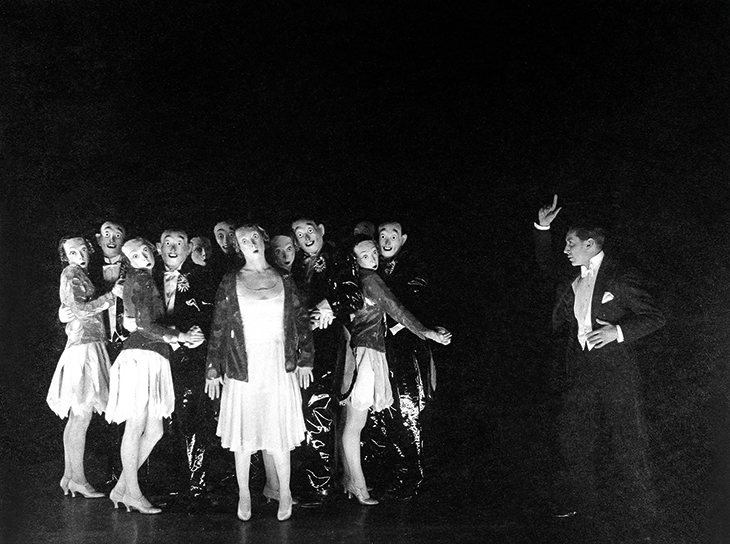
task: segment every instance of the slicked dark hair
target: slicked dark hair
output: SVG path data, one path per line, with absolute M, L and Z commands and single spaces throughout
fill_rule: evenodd
M 599 247 L 603 248 L 608 234 L 606 229 L 600 226 L 594 225 L 587 225 L 579 225 L 571 226 L 568 230 L 568 234 L 574 233 L 573 234 L 582 241 L 586 241 L 591 237 Z

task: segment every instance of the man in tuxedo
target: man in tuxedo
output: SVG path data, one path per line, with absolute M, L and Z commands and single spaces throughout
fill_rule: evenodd
M 193 345 L 173 344 L 170 362 L 175 390 L 175 410 L 173 418 L 173 433 L 175 440 L 173 455 L 178 456 L 184 442 L 186 463 L 189 472 L 187 493 L 191 502 L 201 497 L 206 481 L 206 452 L 212 439 L 214 415 L 204 391 L 205 365 L 207 343 Z M 162 324 L 174 327 L 181 331 L 200 330 L 207 339 L 212 318 L 215 289 L 207 269 L 194 263 L 191 258 L 192 246 L 185 231 L 178 229 L 168 229 L 163 232 L 156 246 L 163 262 L 153 270 L 153 276 L 164 299 L 166 314 Z
M 572 272 L 560 286 L 552 317 L 553 331 L 565 338 L 567 383 L 563 396 L 562 411 L 558 421 L 560 442 L 567 473 L 568 490 L 562 499 L 571 501 L 561 515 L 590 514 L 598 509 L 599 468 L 610 465 L 619 477 L 612 491 L 621 498 L 615 502 L 626 509 L 620 512 L 623 525 L 638 535 L 637 541 L 645 541 L 656 516 L 656 506 L 647 453 L 647 432 L 641 408 L 639 374 L 633 348 L 636 341 L 662 327 L 666 319 L 644 287 L 635 269 L 626 267 L 603 251 L 607 233 L 601 228 L 585 224 L 573 226 L 568 231 L 563 252 L 578 274 Z M 551 205 L 540 208 L 535 232 L 538 263 L 553 275 L 557 269 L 552 261 L 550 225 L 560 211 L 556 195 Z M 598 456 L 599 452 L 610 451 L 610 458 Z M 609 441 L 608 449 L 600 447 L 602 439 Z
M 306 442 L 295 451 L 295 461 L 299 469 L 293 472 L 293 485 L 302 492 L 303 506 L 320 506 L 331 491 L 335 469 L 336 442 L 335 411 L 337 404 L 338 385 L 336 375 L 338 368 L 344 361 L 348 338 L 344 325 L 349 322 L 349 315 L 362 307 L 363 299 L 358 280 L 354 276 L 352 268 L 338 259 L 333 245 L 324 241 L 325 227 L 310 219 L 303 218 L 291 223 L 294 237 L 300 249 L 292 266 L 292 275 L 312 318 L 313 336 L 315 351 L 313 385 L 302 392 L 304 417 L 306 425 Z
M 121 248 L 126 239 L 126 232 L 124 226 L 117 222 L 107 221 L 101 225 L 100 230 L 95 236 L 97 243 L 101 250 L 101 258 L 93 258 L 89 264 L 88 271 L 91 281 L 98 290 L 96 294 L 102 294 L 111 290 L 116 282 L 126 274 L 126 266 L 122 261 Z M 107 348 L 111 361 L 114 361 L 121 350 L 123 340 L 129 336 L 129 332 L 124 328 L 122 323 L 124 314 L 122 298 L 118 297 L 103 316 L 107 339 Z

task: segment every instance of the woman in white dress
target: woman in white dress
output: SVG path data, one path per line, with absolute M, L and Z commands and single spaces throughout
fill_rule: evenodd
M 308 313 L 302 305 L 293 280 L 270 265 L 265 258 L 266 233 L 257 225 L 249 224 L 236 229 L 236 238 L 246 263 L 240 270 L 225 275 L 216 294 L 216 303 L 207 356 L 206 391 L 212 400 L 217 398 L 223 384 L 217 433 L 221 438 L 222 445 L 234 452 L 239 491 L 238 518 L 244 521 L 251 518 L 251 499 L 249 487 L 250 454 L 259 450 L 273 457 L 278 483 L 279 506 L 277 516 L 280 522 L 290 518 L 292 510 L 292 498 L 290 488 L 290 452 L 304 440 L 305 430 L 300 389 L 308 387 L 312 380 L 313 347 Z

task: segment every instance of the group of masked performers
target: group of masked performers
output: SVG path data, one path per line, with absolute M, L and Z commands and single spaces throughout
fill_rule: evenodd
M 278 520 L 290 519 L 293 505 L 321 506 L 340 489 L 364 505 L 378 504 L 365 480 L 368 459 L 380 457 L 380 481 L 392 497 L 410 498 L 416 494 L 423 479 L 422 448 L 419 414 L 436 382 L 429 341 L 448 345 L 452 336 L 445 328 L 424 326 L 411 311 L 423 318 L 428 287 L 416 260 L 402 249 L 407 237 L 399 223 L 359 223 L 350 238 L 338 248 L 324 239 L 325 226 L 303 217 L 271 238 L 258 224 L 217 223 L 213 230 L 215 243 L 177 228 L 165 230 L 155 245 L 140 237 L 128 239 L 123 225 L 109 220 L 95 236 L 101 259 L 89 241 L 80 236 L 62 238 L 58 250 L 65 267 L 61 275 L 59 319 L 65 323 L 68 340 L 53 377 L 46 401 L 57 416 L 68 419 L 64 433 L 65 469 L 60 485 L 64 492 L 91 498 L 106 497 L 91 486 L 84 472 L 85 437 L 93 412 L 104 413 L 108 423 L 124 424 L 123 431 L 110 431 L 110 459 L 122 460 L 120 465 L 110 462 L 112 504 L 150 515 L 163 511 L 145 498 L 137 476 L 163 435 L 170 434 L 171 453 L 186 469 L 176 492 L 189 506 L 199 505 L 211 493 L 210 452 L 221 447 L 232 451 L 238 492 L 238 519 L 250 520 L 252 505 L 249 480 L 253 454 L 260 451 L 266 476 L 263 497 L 278 502 Z

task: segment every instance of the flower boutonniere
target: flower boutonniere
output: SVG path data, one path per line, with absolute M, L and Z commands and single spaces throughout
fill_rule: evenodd
M 190 287 L 190 284 L 186 274 L 180 274 L 179 278 L 178 276 L 177 289 L 178 291 L 183 293 L 188 291 Z
M 313 266 L 314 270 L 318 273 L 320 273 L 326 270 L 326 261 L 324 257 L 325 256 L 320 255 L 315 262 Z

